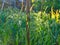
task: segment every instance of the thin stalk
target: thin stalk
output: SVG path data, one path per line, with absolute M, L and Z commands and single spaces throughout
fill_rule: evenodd
M 30 45 L 30 37 L 29 30 L 29 26 L 30 14 L 28 13 L 30 13 L 29 9 L 30 11 L 30 5 L 29 7 L 30 3 L 29 5 L 29 0 L 26 0 L 26 25 L 27 37 L 27 45 Z

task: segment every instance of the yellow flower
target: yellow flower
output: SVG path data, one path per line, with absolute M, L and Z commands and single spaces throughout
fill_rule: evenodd
M 56 12 L 56 21 L 58 21 L 59 16 L 58 9 Z
M 51 18 L 54 19 L 55 19 L 55 11 L 54 13 L 53 8 L 51 8 Z
M 36 0 L 32 0 L 32 4 L 34 1 Z

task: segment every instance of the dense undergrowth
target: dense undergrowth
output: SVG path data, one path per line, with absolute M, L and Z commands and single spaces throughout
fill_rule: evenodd
M 22 12 L 16 9 L 6 9 L 2 11 L 0 11 L 0 45 L 27 45 L 26 32 L 26 13 L 24 12 Z M 33 45 L 53 45 L 57 44 L 58 45 L 59 44 L 60 45 L 60 19 L 57 23 L 56 19 L 54 19 L 50 17 L 51 15 L 44 12 L 41 13 L 40 10 L 39 12 L 35 13 L 37 12 L 30 12 L 30 44 Z

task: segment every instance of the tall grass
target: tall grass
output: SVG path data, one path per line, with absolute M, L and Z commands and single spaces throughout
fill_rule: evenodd
M 59 15 L 60 15 L 56 10 L 56 14 L 55 13 L 56 19 L 54 19 L 50 18 L 50 14 L 48 14 L 44 12 L 42 12 L 42 19 L 41 16 L 41 12 L 36 12 L 38 13 L 32 12 L 30 14 L 30 44 L 33 45 L 52 45 L 59 44 L 60 45 L 59 41 L 60 43 L 60 24 L 58 20 L 60 20 L 58 18 L 60 17 L 56 15 Z M 6 9 L 0 12 L 0 45 L 27 45 L 26 31 L 26 13 L 24 12 L 22 12 L 16 9 L 10 9 L 12 8 L 8 9 L 10 8 Z M 52 12 L 51 15 L 53 14 Z

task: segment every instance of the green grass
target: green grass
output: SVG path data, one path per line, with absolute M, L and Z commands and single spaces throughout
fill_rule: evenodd
M 6 9 L 0 12 L 0 45 L 27 45 L 27 41 L 26 32 L 26 13 L 24 12 L 18 11 L 20 10 L 14 9 L 9 8 L 7 9 Z M 59 42 L 59 45 L 60 45 L 60 44 L 59 41 L 60 43 L 60 23 L 55 21 L 55 19 L 48 18 L 50 17 L 50 14 L 49 14 L 42 12 L 42 17 L 41 19 L 41 14 L 40 14 L 37 12 L 38 13 L 32 12 L 30 14 L 30 44 L 33 45 L 55 45 L 56 41 L 58 44 Z

